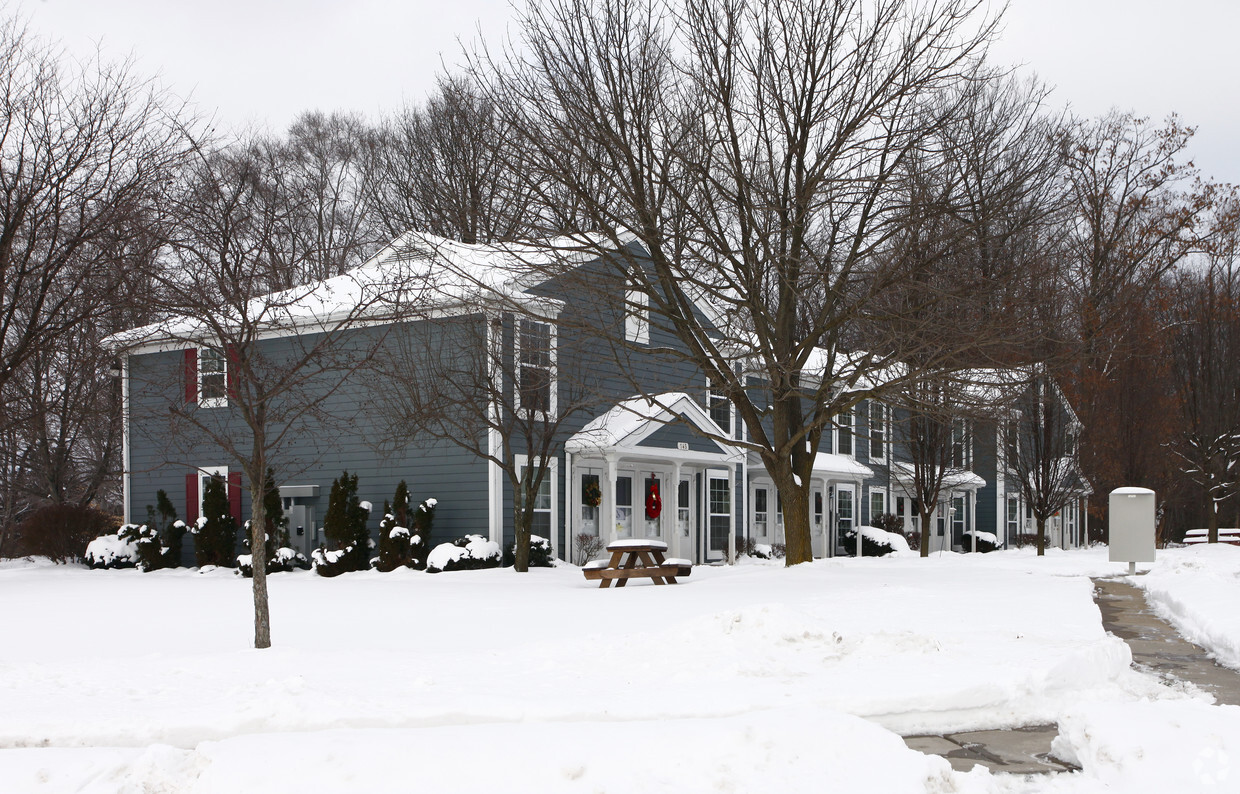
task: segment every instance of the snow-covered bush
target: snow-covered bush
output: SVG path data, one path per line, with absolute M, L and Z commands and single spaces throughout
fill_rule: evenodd
M 137 567 L 139 559 L 139 553 L 136 545 L 128 539 L 122 539 L 118 534 L 98 536 L 88 544 L 83 555 L 84 562 L 93 569 L 116 569 Z
M 264 543 L 266 556 L 265 572 L 286 572 L 295 569 L 307 569 L 311 566 L 305 556 L 291 547 L 287 527 L 288 522 L 283 510 L 283 504 L 276 485 L 273 469 L 269 467 L 265 478 L 263 503 L 265 519 Z M 252 554 L 242 554 L 237 557 L 238 568 L 244 577 L 253 577 Z M 245 521 L 243 545 L 249 550 L 251 543 L 251 521 Z
M 136 553 L 136 564 L 144 573 L 163 567 L 165 562 L 164 551 L 159 533 L 154 527 L 146 525 L 126 524 L 118 531 L 118 539 L 130 545 Z
M 274 549 L 273 557 L 268 561 L 265 569 L 267 573 L 291 571 L 295 569 L 305 570 L 310 568 L 310 562 L 299 551 L 287 546 Z M 247 554 L 237 556 L 238 567 L 242 576 L 247 577 L 253 577 L 252 556 Z
M 976 550 L 979 552 L 990 552 L 996 550 L 999 546 L 999 542 L 997 536 L 993 533 L 978 531 L 976 534 Z M 975 532 L 971 530 L 963 533 L 963 538 L 962 547 L 964 552 L 971 552 L 973 548 L 972 538 Z
M 196 565 L 201 568 L 210 565 L 229 567 L 235 565 L 237 527 L 235 518 L 231 515 L 225 482 L 219 475 L 214 475 L 207 480 L 203 490 L 202 515 L 189 530 L 194 536 Z
M 857 529 L 861 532 L 862 556 L 883 556 L 894 551 L 901 551 L 906 552 L 910 550 L 908 542 L 901 533 L 889 532 L 872 526 L 862 526 Z M 856 556 L 856 531 L 846 531 L 841 533 L 842 544 L 849 555 Z
M 432 528 L 437 502 L 436 498 L 426 498 L 413 513 L 412 524 L 413 535 L 417 540 L 411 539 L 411 548 L 410 555 L 412 567 L 418 570 L 425 570 L 427 563 L 427 555 L 431 547 Z
M 345 472 L 333 483 L 323 525 L 324 533 L 328 540 L 328 547 L 315 550 L 312 555 L 315 571 L 321 575 L 331 577 L 345 572 L 364 570 L 369 566 L 369 552 L 373 545 L 366 526 L 371 508 L 370 502 L 359 502 L 357 490 L 358 477 Z
M 434 573 L 445 571 L 464 570 L 500 567 L 502 555 L 499 545 L 478 534 L 464 536 L 452 542 L 438 545 L 430 553 L 427 560 L 427 572 Z
M 531 533 L 530 540 L 528 567 L 554 567 L 554 556 L 552 544 L 548 539 Z M 505 556 L 504 565 L 509 566 L 514 564 L 516 547 L 515 543 L 510 545 Z
M 427 550 L 424 536 L 409 528 L 416 523 L 416 514 L 410 508 L 410 498 L 406 483 L 402 480 L 397 487 L 392 503 L 385 502 L 384 515 L 379 528 L 379 555 L 370 562 L 378 571 L 389 572 L 399 567 L 424 568 Z

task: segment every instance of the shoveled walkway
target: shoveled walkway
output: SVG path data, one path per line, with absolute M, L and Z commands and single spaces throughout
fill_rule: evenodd
M 1180 637 L 1174 629 L 1151 612 L 1140 589 L 1117 579 L 1095 577 L 1094 599 L 1100 610 L 1104 628 L 1127 643 L 1132 651 L 1134 668 L 1152 673 L 1169 682 L 1187 681 L 1214 695 L 1218 703 L 1240 705 L 1240 674 L 1216 664 L 1204 650 Z M 1058 733 L 1055 724 L 1010 730 L 998 730 L 938 735 L 907 736 L 904 741 L 910 748 L 945 757 L 958 771 L 966 771 L 981 763 L 993 772 L 1024 774 L 1066 771 L 1075 767 L 1050 756 L 1051 742 Z

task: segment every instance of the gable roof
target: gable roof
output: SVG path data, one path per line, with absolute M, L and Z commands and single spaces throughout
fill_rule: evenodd
M 683 420 L 701 433 L 725 437 L 725 433 L 711 418 L 706 409 L 684 392 L 669 392 L 648 397 L 636 396 L 622 401 L 600 416 L 592 420 L 565 442 L 565 450 L 574 453 L 600 453 L 612 449 L 632 450 L 661 428 Z M 744 457 L 741 450 L 711 439 L 718 449 L 717 456 L 738 463 Z M 673 450 L 660 450 L 660 454 L 666 453 L 674 457 Z M 699 453 L 688 453 L 696 457 L 705 453 Z
M 420 312 L 489 305 L 538 308 L 553 312 L 559 302 L 526 292 L 542 279 L 536 268 L 555 262 L 573 266 L 596 258 L 579 245 L 564 237 L 533 243 L 468 244 L 413 230 L 393 241 L 361 265 L 346 273 L 253 299 L 247 307 L 249 321 L 257 324 L 262 332 L 275 336 L 331 330 L 353 323 L 389 322 L 414 317 Z M 113 347 L 144 347 L 172 341 L 210 337 L 210 325 L 200 317 L 181 316 L 115 334 L 104 341 Z

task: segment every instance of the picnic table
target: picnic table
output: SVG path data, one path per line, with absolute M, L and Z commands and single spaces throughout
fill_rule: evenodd
M 616 581 L 617 587 L 623 587 L 630 578 L 645 577 L 651 578 L 656 585 L 676 584 L 676 576 L 690 576 L 692 564 L 690 560 L 677 558 L 665 559 L 664 554 L 667 550 L 667 544 L 663 541 L 639 539 L 624 539 L 607 545 L 607 551 L 611 552 L 610 560 L 596 560 L 588 563 L 582 568 L 586 580 L 599 580 L 601 589 L 609 587 L 612 581 Z
M 1240 545 L 1240 529 L 1232 528 L 1218 528 L 1218 539 L 1219 543 L 1235 545 Z M 1208 542 L 1208 529 L 1192 529 L 1187 531 L 1184 541 L 1187 544 L 1203 544 Z

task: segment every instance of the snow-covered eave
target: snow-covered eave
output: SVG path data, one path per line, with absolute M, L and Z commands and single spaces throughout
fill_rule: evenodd
M 667 425 L 675 423 L 680 416 L 686 418 L 707 436 L 723 437 L 723 431 L 713 422 L 704 408 L 684 392 L 670 392 L 657 395 L 633 397 L 622 401 L 588 423 L 565 442 L 565 451 L 575 454 L 601 454 L 618 449 L 630 450 L 651 431 L 651 425 Z M 698 459 L 709 456 L 726 462 L 740 462 L 744 455 L 742 450 L 714 441 L 721 448 L 716 452 L 684 452 L 672 449 L 659 449 L 657 454 L 669 458 Z M 653 448 L 644 452 L 654 454 Z
M 981 476 L 967 469 L 957 468 L 947 468 L 942 474 L 941 488 L 948 489 L 979 490 L 986 487 L 987 483 Z M 912 464 L 905 462 L 894 462 L 890 466 L 893 479 L 902 485 L 912 486 L 914 482 L 914 472 Z
M 342 309 L 323 316 L 299 317 L 265 320 L 255 323 L 253 337 L 260 340 L 319 333 L 333 333 L 346 330 L 506 310 L 523 310 L 538 318 L 552 320 L 564 309 L 565 301 L 524 293 L 503 295 L 496 293 L 467 299 L 457 298 L 411 306 L 386 304 L 361 310 Z M 120 354 L 142 354 L 194 345 L 220 343 L 215 326 L 205 320 L 174 319 L 116 333 L 102 340 L 105 348 Z M 231 324 L 221 323 L 226 333 Z

